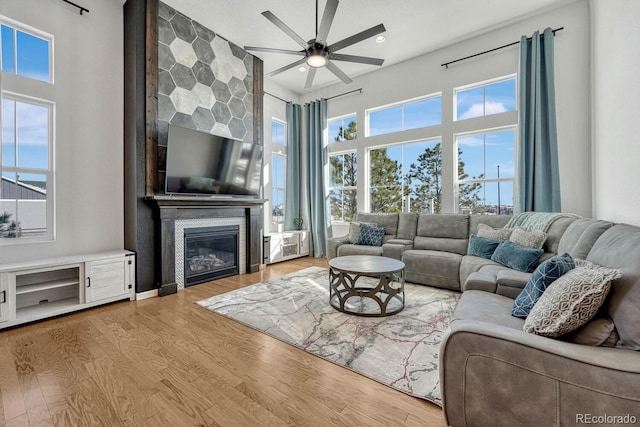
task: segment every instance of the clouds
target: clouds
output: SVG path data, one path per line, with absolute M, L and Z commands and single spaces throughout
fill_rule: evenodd
M 509 111 L 503 102 L 487 101 L 483 103 L 475 103 L 471 105 L 468 109 L 458 116 L 458 120 L 460 120 L 494 114 L 501 113 Z

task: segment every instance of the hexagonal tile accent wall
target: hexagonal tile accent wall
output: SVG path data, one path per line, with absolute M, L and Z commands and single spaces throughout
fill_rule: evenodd
M 159 132 L 166 132 L 168 123 L 242 140 L 246 142 L 253 142 L 253 60 L 250 54 L 202 25 L 160 1 L 158 23 L 159 38 L 158 61 L 159 66 L 158 81 L 158 118 L 160 122 L 158 128 Z M 166 141 L 166 135 L 159 135 L 159 141 Z

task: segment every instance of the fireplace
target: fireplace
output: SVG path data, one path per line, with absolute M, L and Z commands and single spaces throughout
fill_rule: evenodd
M 189 286 L 224 277 L 239 274 L 239 249 L 240 227 L 236 225 L 227 225 L 223 226 L 184 228 L 184 286 Z

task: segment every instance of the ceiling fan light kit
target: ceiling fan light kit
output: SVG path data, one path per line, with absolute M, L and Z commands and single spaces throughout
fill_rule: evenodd
M 305 63 L 310 67 L 304 88 L 311 88 L 317 69 L 324 67 L 346 84 L 353 82 L 333 61 L 341 61 L 382 66 L 383 59 L 336 53 L 337 51 L 387 31 L 382 23 L 330 45 L 326 42 L 339 2 L 338 0 L 327 0 L 326 6 L 319 27 L 316 13 L 316 26 L 317 30 L 315 38 L 307 42 L 268 10 L 261 14 L 265 17 L 302 47 L 300 51 L 283 49 L 245 46 L 245 50 L 277 53 L 301 56 L 304 58 L 266 74 L 270 77 Z M 316 0 L 316 11 L 319 4 Z

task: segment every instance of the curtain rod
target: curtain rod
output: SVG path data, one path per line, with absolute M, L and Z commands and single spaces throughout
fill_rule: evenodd
M 458 62 L 478 56 L 485 54 L 515 45 L 520 43 L 520 41 L 515 42 L 511 43 L 498 47 L 488 50 L 475 54 L 458 59 L 441 64 L 441 65 L 448 69 L 448 65 Z M 560 28 L 553 29 L 552 32 L 554 36 L 556 32 L 564 29 L 564 27 L 558 27 Z M 531 40 L 530 36 L 527 40 Z
M 61 0 L 79 9 L 80 16 L 81 15 L 85 12 L 89 13 L 89 9 L 86 8 L 79 5 L 68 0 Z
M 329 100 L 343 96 L 356 92 L 358 92 L 362 93 L 362 88 L 358 88 L 360 89 L 357 89 L 340 94 L 329 97 L 323 99 Z M 263 93 L 281 101 L 287 103 L 291 102 L 270 93 L 266 91 L 263 91 Z

